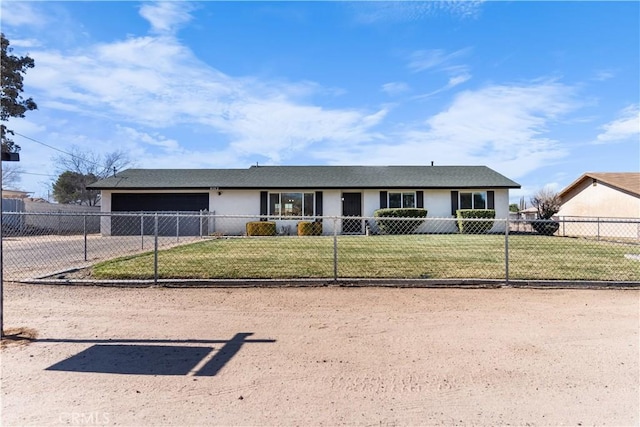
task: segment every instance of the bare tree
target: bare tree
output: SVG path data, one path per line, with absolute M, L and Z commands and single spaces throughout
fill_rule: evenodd
M 96 190 L 87 190 L 86 186 L 128 167 L 132 166 L 132 162 L 125 151 L 119 150 L 101 155 L 89 150 L 83 150 L 77 147 L 72 147 L 69 154 L 56 156 L 53 160 L 57 164 L 58 178 L 53 184 L 53 198 L 60 203 L 68 203 L 95 206 L 100 202 L 100 192 Z
M 57 166 L 57 170 L 59 174 L 69 171 L 80 174 L 87 175 L 92 174 L 98 179 L 103 179 L 112 174 L 133 165 L 125 150 L 117 150 L 113 152 L 104 154 L 99 154 L 89 150 L 84 150 L 75 146 L 70 149 L 69 155 L 57 155 L 53 160 Z
M 8 163 L 2 165 L 2 187 L 5 189 L 16 189 L 21 180 L 21 174 L 23 173 L 23 169 L 18 165 Z
M 559 212 L 561 204 L 561 200 L 558 193 L 547 187 L 538 190 L 532 197 L 531 200 L 531 205 L 537 209 L 538 217 L 539 219 L 548 220 L 552 218 L 552 216 Z

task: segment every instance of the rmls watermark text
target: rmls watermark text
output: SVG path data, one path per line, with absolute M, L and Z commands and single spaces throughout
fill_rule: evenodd
M 94 411 L 96 412 L 64 412 L 60 413 L 59 418 L 59 422 L 63 424 L 78 425 L 102 425 L 109 424 L 110 420 L 110 413 L 105 412 Z

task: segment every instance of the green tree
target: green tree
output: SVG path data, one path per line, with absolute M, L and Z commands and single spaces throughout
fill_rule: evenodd
M 0 121 L 6 122 L 9 118 L 14 117 L 23 118 L 27 111 L 37 109 L 37 105 L 32 98 L 23 99 L 22 94 L 23 90 L 23 75 L 29 68 L 33 68 L 35 64 L 33 59 L 27 56 L 20 57 L 10 54 L 13 49 L 9 47 L 10 43 L 5 37 L 4 33 L 1 33 L 1 103 Z M 1 148 L 2 152 L 18 152 L 21 148 L 13 142 L 8 136 L 9 134 L 13 135 L 13 131 L 7 128 L 4 124 L 0 124 L 0 132 Z
M 509 211 L 512 212 L 519 212 L 519 205 L 515 203 L 513 203 L 509 205 Z
M 99 179 L 94 174 L 84 174 L 76 172 L 66 171 L 60 175 L 53 185 L 53 197 L 58 203 L 67 204 L 73 204 L 95 206 L 99 201 L 99 192 L 94 190 L 87 190 L 86 187 Z

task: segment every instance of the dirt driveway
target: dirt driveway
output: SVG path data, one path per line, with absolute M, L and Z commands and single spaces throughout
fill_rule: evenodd
M 2 350 L 2 426 L 23 425 L 306 425 L 416 425 L 639 425 L 639 291 L 631 290 L 436 289 L 359 288 L 203 289 L 136 289 L 24 285 L 10 283 L 5 286 L 5 327 L 29 327 L 39 331 L 37 340 L 27 345 L 10 345 Z
M 70 269 L 86 267 L 98 261 L 109 259 L 115 257 L 153 250 L 155 243 L 153 236 L 112 236 L 88 235 L 86 239 L 83 235 L 50 235 L 46 236 L 30 236 L 8 237 L 3 239 L 3 256 L 5 280 L 19 280 L 43 276 Z M 173 237 L 158 237 L 158 246 L 165 248 L 200 240 L 200 237 L 183 236 L 179 238 Z

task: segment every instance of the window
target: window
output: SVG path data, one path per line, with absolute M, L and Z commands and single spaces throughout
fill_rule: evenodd
M 459 209 L 487 209 L 487 197 L 486 192 L 459 192 Z
M 314 216 L 314 193 L 300 193 L 289 192 L 285 193 L 269 193 L 269 215 L 285 217 L 303 217 Z
M 416 200 L 415 192 L 396 193 L 390 192 L 388 194 L 388 208 L 416 208 L 415 200 Z

